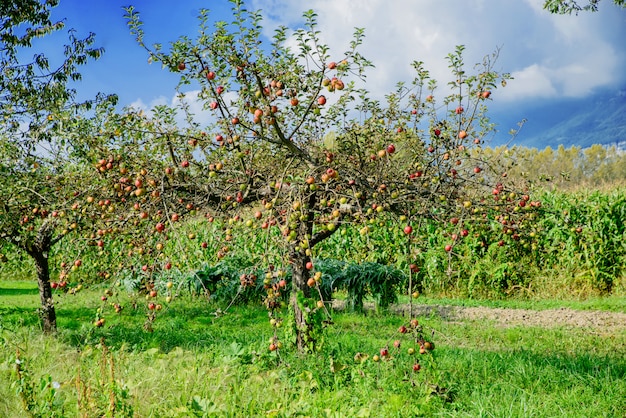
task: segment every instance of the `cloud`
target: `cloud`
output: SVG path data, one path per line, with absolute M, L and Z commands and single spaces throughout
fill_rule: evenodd
M 295 2 L 288 0 L 251 0 L 252 6 L 262 10 L 268 35 L 272 34 L 272 28 L 279 24 L 294 28 L 303 27 L 302 12 L 307 9 L 314 9 L 318 15 L 317 22 L 323 41 L 331 46 L 332 56 L 339 55 L 348 47 L 354 27 L 365 27 L 366 37 L 361 49 L 363 55 L 374 62 L 376 68 L 368 72 L 368 90 L 379 96 L 391 90 L 398 81 L 410 81 L 413 76 L 410 63 L 415 60 L 422 61 L 441 87 L 451 78 L 445 56 L 460 44 L 466 45 L 466 62 L 468 69 L 499 46 L 503 46 L 496 70 L 512 73 L 516 77 L 501 96 L 509 101 L 551 97 L 580 97 L 590 93 L 596 88 L 626 81 L 624 74 L 620 69 L 626 61 L 626 54 L 620 46 L 618 32 L 623 31 L 623 23 L 608 6 L 597 13 L 587 13 L 576 16 L 555 16 L 542 9 L 543 0 L 527 0 L 523 2 L 503 2 L 499 0 L 467 0 L 463 2 L 448 0 L 364 0 L 357 3 L 352 0 L 311 0 L 307 2 Z

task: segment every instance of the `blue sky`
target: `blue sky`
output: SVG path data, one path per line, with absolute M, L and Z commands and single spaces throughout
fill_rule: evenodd
M 268 36 L 279 23 L 296 29 L 301 23 L 302 11 L 310 8 L 316 11 L 324 40 L 341 52 L 346 48 L 355 27 L 364 27 L 366 36 L 361 52 L 377 66 L 368 73 L 368 89 L 380 97 L 392 89 L 397 81 L 409 81 L 412 76 L 410 64 L 413 60 L 421 60 L 442 86 L 449 80 L 445 56 L 459 44 L 466 45 L 466 63 L 473 64 L 499 47 L 501 50 L 496 69 L 511 73 L 516 78 L 494 95 L 492 109 L 515 120 L 522 119 L 535 108 L 550 109 L 550 105 L 561 106 L 564 101 L 584 99 L 602 91 L 618 91 L 626 88 L 626 9 L 620 9 L 609 0 L 601 1 L 600 12 L 558 17 L 542 10 L 542 0 L 347 0 L 248 0 L 248 8 L 262 10 Z M 148 65 L 146 53 L 135 42 L 127 28 L 122 7 L 132 3 L 140 13 L 145 24 L 146 43 L 167 43 L 182 35 L 194 36 L 197 31 L 197 15 L 200 8 L 209 8 L 214 19 L 229 19 L 230 3 L 225 0 L 190 0 L 174 2 L 170 0 L 88 0 L 62 0 L 53 13 L 53 19 L 66 19 L 67 28 L 75 28 L 79 37 L 95 31 L 98 45 L 105 48 L 105 56 L 83 68 L 84 80 L 78 87 L 80 97 L 92 97 L 97 91 L 119 94 L 121 104 L 149 107 L 157 103 L 172 103 L 177 78 L 157 65 Z M 54 42 L 45 40 L 42 44 L 53 53 Z

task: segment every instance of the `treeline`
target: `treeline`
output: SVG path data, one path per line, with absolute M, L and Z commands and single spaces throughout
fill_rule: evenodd
M 582 188 L 601 188 L 614 185 L 622 185 L 626 183 L 626 153 L 615 146 L 609 147 L 597 144 L 587 148 L 576 146 L 566 147 L 562 145 L 555 149 L 549 146 L 543 149 L 531 148 L 520 146 L 509 147 L 503 146 L 483 150 L 486 155 L 495 157 L 499 155 L 512 157 L 515 165 L 509 168 L 508 174 L 512 176 L 519 176 L 527 179 L 535 185 L 550 190 L 570 190 Z

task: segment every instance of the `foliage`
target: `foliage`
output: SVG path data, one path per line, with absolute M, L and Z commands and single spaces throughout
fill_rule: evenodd
M 588 4 L 582 5 L 577 1 L 571 0 L 546 0 L 543 6 L 543 8 L 554 14 L 570 14 L 573 12 L 577 14 L 581 11 L 589 11 L 594 12 L 598 10 L 598 4 L 601 0 L 588 0 Z M 613 0 L 615 5 L 622 7 L 626 7 L 626 1 L 622 0 Z

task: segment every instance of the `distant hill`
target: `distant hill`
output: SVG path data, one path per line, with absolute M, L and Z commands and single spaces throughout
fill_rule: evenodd
M 498 124 L 499 133 L 494 141 L 494 145 L 502 144 L 510 138 L 506 134 L 511 128 L 515 128 L 518 121 L 524 118 L 528 120 L 513 144 L 542 149 L 548 146 L 555 148 L 562 144 L 566 147 L 573 145 L 585 148 L 594 144 L 610 145 L 617 145 L 621 149 L 626 150 L 626 89 L 616 91 L 599 93 L 589 98 L 564 100 L 547 105 L 513 111 L 509 109 L 492 115 L 493 120 Z

